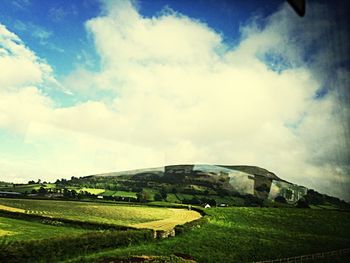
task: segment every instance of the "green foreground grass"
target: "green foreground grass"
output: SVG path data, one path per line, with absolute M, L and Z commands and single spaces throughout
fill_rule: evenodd
M 208 223 L 175 237 L 153 243 L 146 243 L 130 247 L 108 250 L 73 259 L 68 262 L 95 262 L 107 258 L 118 258 L 127 256 L 146 255 L 169 255 L 179 253 L 190 255 L 198 262 L 247 262 L 301 255 L 350 247 L 350 213 L 333 211 L 304 209 L 280 208 L 212 208 L 206 210 Z
M 41 223 L 3 217 L 0 217 L 0 240 L 4 241 L 5 239 L 9 241 L 18 240 L 35 240 L 69 235 L 70 236 L 78 235 L 89 232 L 89 230 L 78 228 L 62 226 L 54 226 Z

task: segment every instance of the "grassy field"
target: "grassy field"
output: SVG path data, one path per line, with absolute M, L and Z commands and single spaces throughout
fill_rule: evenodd
M 132 225 L 133 227 L 140 228 L 145 228 L 159 230 L 170 230 L 175 226 L 179 224 L 183 224 L 187 222 L 195 220 L 200 218 L 202 216 L 197 212 L 193 211 L 189 211 L 182 209 L 168 209 L 173 212 L 173 216 L 168 218 L 163 219 L 149 222 L 136 224 Z
M 78 192 L 83 191 L 89 192 L 89 193 L 97 195 L 102 194 L 105 192 L 105 189 L 89 188 L 81 188 L 77 190 Z M 68 188 L 69 190 L 69 187 Z
M 18 199 L 10 199 L 0 198 L 0 209 L 6 210 L 22 212 L 29 214 L 37 214 L 45 216 L 51 216 L 57 218 L 63 218 L 82 221 L 89 221 L 101 223 L 105 223 L 130 226 L 155 228 L 156 229 L 166 229 L 177 224 L 182 224 L 186 222 L 199 217 L 198 213 L 193 211 L 177 210 L 166 208 L 162 208 L 142 206 L 133 206 L 86 202 L 66 201 L 40 200 Z M 147 223 L 146 226 L 142 224 Z
M 119 191 L 115 191 L 107 190 L 101 194 L 104 196 L 114 196 L 127 197 L 131 197 L 136 198 L 136 194 L 135 192 Z
M 37 222 L 32 222 L 24 220 L 14 219 L 10 218 L 0 217 L 0 240 L 35 240 L 39 239 L 70 235 L 70 236 L 79 235 L 88 232 L 88 230 L 77 228 L 62 226 L 54 226 L 41 223 Z
M 199 262 L 248 262 L 314 253 L 350 247 L 350 213 L 327 210 L 298 209 L 288 208 L 212 208 L 207 210 L 209 222 L 181 235 L 154 243 L 147 243 L 131 247 L 110 250 L 75 259 L 69 262 L 93 262 L 105 258 L 116 258 L 128 255 L 170 255 L 176 253 L 183 253 L 191 256 Z
M 205 209 L 207 215 L 204 224 L 171 238 L 154 242 L 146 242 L 130 246 L 106 250 L 72 259 L 68 262 L 94 262 L 106 258 L 110 259 L 131 256 L 164 256 L 168 257 L 176 253 L 189 255 L 199 262 L 247 262 L 316 253 L 350 247 L 350 213 L 322 209 L 270 208 L 259 208 L 234 207 L 230 208 L 213 208 Z M 103 203 L 22 199 L 12 199 L 0 198 L 0 209 L 18 212 L 78 220 L 132 226 L 141 228 L 168 229 L 176 225 L 199 218 L 198 212 L 164 207 L 132 206 Z M 65 226 L 55 226 L 41 223 L 9 218 L 0 218 L 0 241 L 8 239 L 21 240 L 41 239 L 59 236 L 79 235 L 90 230 Z

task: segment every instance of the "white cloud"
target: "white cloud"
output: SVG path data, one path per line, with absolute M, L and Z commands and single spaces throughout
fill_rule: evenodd
M 47 80 L 54 81 L 52 75 L 52 70 L 50 66 L 40 59 L 30 50 L 24 45 L 17 35 L 7 30 L 5 26 L 0 24 L 0 67 L 1 71 L 0 82 L 0 90 L 5 90 L 17 88 L 25 85 L 40 84 Z
M 151 18 L 142 17 L 129 1 L 108 1 L 104 7 L 104 14 L 87 22 L 86 27 L 89 33 L 93 37 L 98 54 L 101 58 L 101 70 L 94 73 L 85 68 L 79 68 L 67 77 L 61 84 L 75 93 L 90 97 L 89 101 L 65 108 L 53 108 L 51 100 L 33 88 L 26 87 L 17 92 L 28 98 L 25 102 L 7 94 L 9 103 L 3 107 L 0 122 L 8 129 L 25 131 L 25 144 L 36 145 L 47 155 L 39 157 L 46 174 L 66 176 L 89 174 L 93 173 L 163 165 L 169 163 L 249 164 L 262 166 L 275 172 L 284 179 L 316 188 L 327 193 L 336 194 L 348 199 L 349 165 L 342 155 L 349 156 L 341 135 L 344 129 L 338 107 L 339 101 L 332 90 L 323 99 L 314 100 L 315 94 L 324 84 L 315 64 L 305 63 L 301 46 L 320 37 L 315 33 L 296 39 L 293 34 L 296 29 L 294 14 L 289 8 L 284 8 L 269 18 L 264 28 L 258 28 L 251 24 L 242 29 L 243 38 L 237 47 L 230 47 L 224 43 L 221 35 L 203 23 L 169 10 Z M 28 80 L 23 75 L 21 84 L 42 82 L 46 66 L 42 68 L 37 58 L 25 59 L 31 67 L 38 70 L 37 74 L 29 74 Z M 113 96 L 108 103 L 95 98 L 104 90 Z M 9 46 L 20 40 L 4 29 L 2 34 L 7 36 Z M 19 85 L 10 77 L 6 77 L 2 86 Z M 277 71 L 270 61 L 281 64 Z M 266 55 L 274 56 L 275 60 L 267 59 Z M 12 55 L 5 55 L 5 59 L 13 59 Z M 26 129 L 19 127 L 27 121 Z M 14 104 L 22 109 L 16 110 Z

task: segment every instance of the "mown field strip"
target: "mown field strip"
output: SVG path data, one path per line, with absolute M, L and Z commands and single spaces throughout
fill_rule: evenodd
M 0 210 L 2 210 L 14 212 L 19 212 L 23 213 L 26 211 L 23 209 L 17 208 L 9 206 L 3 205 L 0 204 Z
M 190 211 L 182 209 L 168 209 L 173 212 L 173 216 L 169 218 L 144 223 L 134 224 L 130 225 L 133 227 L 140 228 L 147 228 L 157 230 L 169 230 L 180 224 L 184 224 L 187 222 L 195 220 L 200 218 L 201 216 L 198 212 L 194 211 Z
M 161 207 L 138 206 L 118 205 L 114 204 L 92 203 L 72 201 L 65 201 L 67 202 L 48 200 L 11 199 L 0 198 L 0 205 L 10 211 L 22 212 L 27 214 L 31 214 L 43 216 L 82 221 L 88 221 L 98 223 L 104 223 L 127 226 L 134 226 L 140 228 L 146 228 L 163 230 L 164 229 L 171 229 L 176 225 L 185 223 L 199 218 L 200 214 L 194 211 L 190 211 L 183 209 L 172 209 Z

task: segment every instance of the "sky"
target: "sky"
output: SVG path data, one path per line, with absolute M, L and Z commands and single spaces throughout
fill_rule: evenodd
M 75 1 L 5 0 L 0 2 L 0 181 L 25 182 L 32 180 L 53 181 L 60 178 L 184 163 L 207 164 L 241 164 L 262 166 L 284 179 L 350 201 L 349 103 L 349 55 L 346 25 L 349 9 L 345 1 L 334 1 L 331 7 L 327 1 L 307 1 L 306 15 L 301 19 L 285 1 L 196 1 L 135 1 L 89 0 Z

